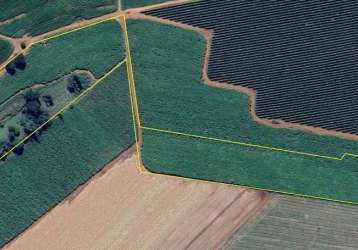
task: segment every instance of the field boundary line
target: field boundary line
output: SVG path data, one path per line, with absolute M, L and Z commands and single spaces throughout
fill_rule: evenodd
M 189 181 L 199 181 L 205 183 L 214 184 L 218 184 L 228 186 L 234 188 L 243 188 L 269 192 L 280 194 L 293 196 L 307 198 L 320 200 L 334 202 L 351 205 L 358 205 L 358 200 L 357 202 L 353 201 L 349 201 L 327 198 L 328 197 L 323 197 L 298 193 L 283 191 L 273 189 L 257 187 L 258 186 L 253 186 L 238 184 L 232 184 L 218 181 L 214 181 L 196 178 L 191 177 L 187 177 L 170 174 L 170 173 L 166 174 L 146 171 L 141 174 L 148 175 L 161 176 L 163 177 Z M 144 165 L 142 165 L 142 169 L 146 169 Z
M 126 58 L 116 65 L 109 71 L 99 79 L 93 83 L 76 97 L 68 103 L 53 115 L 45 122 L 21 140 L 0 157 L 0 161 L 14 151 L 14 149 L 15 149 L 22 144 L 49 123 L 54 120 L 62 113 L 75 104 L 83 97 L 87 94 L 117 69 L 121 66 L 126 62 Z
M 75 28 L 68 31 L 67 31 L 44 38 L 37 41 L 29 44 L 30 47 L 35 44 L 40 43 L 46 42 L 46 41 L 66 35 L 84 29 L 94 26 L 95 26 L 101 23 L 107 22 L 111 20 L 114 20 L 123 16 L 123 14 L 119 14 L 119 15 L 111 17 L 108 18 L 103 20 L 97 21 L 93 23 L 88 24 L 81 27 Z
M 137 98 L 135 97 L 137 96 L 135 86 L 133 68 L 131 57 L 130 44 L 128 34 L 128 30 L 126 22 L 126 16 L 124 15 L 120 18 L 122 18 L 124 39 L 125 41 L 126 54 L 127 60 L 126 64 L 127 68 L 127 74 L 131 106 L 134 131 L 136 148 L 137 158 L 137 168 L 140 173 L 148 172 L 142 166 L 141 161 L 140 134 L 141 123 L 139 114 Z
M 343 153 L 340 157 L 309 153 L 305 152 L 286 149 L 274 147 L 263 145 L 248 143 L 240 141 L 235 141 L 231 140 L 212 137 L 199 135 L 188 133 L 175 131 L 164 129 L 155 128 L 151 127 L 141 126 L 141 129 L 170 134 L 200 139 L 208 140 L 225 143 L 230 144 L 234 144 L 243 146 L 248 147 L 257 148 L 274 151 L 287 153 L 312 157 L 320 158 L 328 160 L 342 161 L 343 160 L 347 157 L 351 157 L 358 158 L 358 155 L 349 153 Z
M 125 63 L 127 62 L 127 58 L 125 58 L 118 63 L 109 71 L 100 78 L 93 83 L 75 98 L 69 102 L 46 121 L 38 127 L 28 135 L 22 139 L 3 154 L 0 157 L 0 161 L 6 157 L 11 153 L 18 147 L 53 120 L 62 113 L 77 102 L 84 96 L 87 94 L 102 81 L 106 78 L 117 69 Z M 119 15 L 102 20 L 77 28 L 54 35 L 29 44 L 21 53 L 24 53 L 30 50 L 32 46 L 36 44 L 45 42 L 49 40 L 57 38 L 74 32 L 94 26 L 108 21 L 123 18 L 124 16 L 123 14 L 119 14 Z M 20 54 L 14 55 L 4 62 L 0 67 L 0 71 L 4 69 L 9 63 L 16 58 Z
M 191 181 L 197 181 L 205 183 L 217 184 L 229 186 L 235 188 L 246 188 L 261 191 L 271 192 L 279 194 L 308 198 L 351 205 L 358 205 L 358 201 L 349 201 L 334 199 L 330 198 L 304 194 L 264 188 L 256 186 L 252 186 L 239 184 L 233 184 L 190 177 L 186 177 L 168 173 L 158 173 L 149 171 L 142 162 L 141 156 L 140 139 L 138 133 L 142 130 L 148 130 L 188 137 L 200 139 L 212 140 L 212 141 L 228 143 L 259 148 L 290 153 L 294 153 L 307 156 L 339 161 L 343 160 L 347 156 L 358 158 L 358 155 L 349 153 L 344 153 L 341 157 L 329 156 L 291 150 L 283 149 L 267 146 L 259 145 L 248 143 L 217 138 L 197 135 L 162 129 L 147 127 L 141 125 L 135 86 L 133 69 L 132 65 L 126 20 L 126 15 L 123 16 L 124 24 L 124 31 L 127 54 L 127 69 L 128 83 L 130 87 L 130 92 L 132 113 L 132 117 L 134 121 L 134 127 L 136 139 L 136 145 L 138 160 L 138 164 L 137 168 L 140 174 L 150 176 L 160 176 L 164 178 L 170 178 L 178 180 Z M 138 127 L 136 124 L 138 121 Z
M 118 18 L 123 18 L 124 14 L 118 14 L 118 15 L 102 20 L 97 21 L 86 25 L 63 32 L 59 32 L 58 34 L 55 34 L 46 38 L 44 38 L 34 42 L 30 42 L 26 48 L 22 50 L 23 51 L 19 54 L 16 54 L 11 57 L 5 61 L 5 62 L 0 65 L 0 71 L 1 71 L 18 56 L 21 54 L 28 52 L 33 45 L 37 45 L 36 44 L 45 42 L 49 40 L 63 36 L 77 31 L 91 27 L 108 21 L 115 20 Z

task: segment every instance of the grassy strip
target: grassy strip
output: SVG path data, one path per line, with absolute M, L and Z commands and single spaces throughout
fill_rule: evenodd
M 89 1 L 85 0 L 61 0 L 57 1 L 37 0 L 32 0 L 22 1 L 21 4 L 15 1 L 0 0 L 1 11 L 0 16 L 0 21 L 4 21 L 15 17 L 24 14 L 21 18 L 15 19 L 11 22 L 0 26 L 0 33 L 8 36 L 21 37 L 26 34 L 28 34 L 32 36 L 41 34 L 61 27 L 72 23 L 79 20 L 92 18 L 116 11 L 116 0 L 93 0 Z
M 72 109 L 65 112 L 62 119 L 57 119 L 49 129 L 43 132 L 38 143 L 30 143 L 21 157 L 10 157 L 0 165 L 0 246 L 22 231 L 40 216 L 71 193 L 77 187 L 102 168 L 105 164 L 131 145 L 133 141 L 131 114 L 129 100 L 129 93 L 126 72 L 122 66 L 97 86 Z
M 168 0 L 122 0 L 122 8 L 123 10 L 131 8 L 135 8 L 147 6 L 162 3 L 170 1 Z
M 276 129 L 259 124 L 252 120 L 248 111 L 248 97 L 242 92 L 209 87 L 200 80 L 205 44 L 204 40 L 199 34 L 174 27 L 147 21 L 132 20 L 128 22 L 130 38 L 141 120 L 143 126 L 179 131 L 201 135 L 260 144 L 318 154 L 338 156 L 345 152 L 355 153 L 358 143 L 330 136 L 321 136 L 290 129 Z M 240 184 L 284 191 L 357 202 L 358 193 L 356 188 L 358 164 L 358 159 L 348 158 L 342 161 L 328 160 L 234 145 L 229 145 L 202 140 L 175 138 L 163 133 L 155 134 L 144 130 L 143 158 L 144 164 L 152 171 L 230 183 Z
M 107 72 L 123 58 L 123 44 L 121 40 L 121 31 L 119 23 L 115 21 L 109 21 L 93 26 L 49 40 L 45 42 L 33 45 L 30 49 L 29 53 L 25 55 L 26 67 L 24 70 L 17 70 L 14 76 L 8 75 L 0 76 L 0 104 L 20 90 L 30 86 L 35 83 L 46 83 L 54 80 L 77 69 L 83 69 L 91 71 L 97 79 Z
M 4 62 L 8 59 L 12 52 L 13 51 L 13 47 L 8 41 L 0 39 L 0 64 Z

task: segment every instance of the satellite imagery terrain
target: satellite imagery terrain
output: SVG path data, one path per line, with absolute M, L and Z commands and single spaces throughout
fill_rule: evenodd
M 123 249 L 143 250 L 171 249 L 216 250 L 358 250 L 358 1 L 252 1 L 230 0 L 0 0 L 0 249 L 12 250 Z

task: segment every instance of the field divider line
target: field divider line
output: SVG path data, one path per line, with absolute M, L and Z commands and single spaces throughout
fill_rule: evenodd
M 50 122 L 57 118 L 59 115 L 75 104 L 83 97 L 87 94 L 93 89 L 101 82 L 105 79 L 117 69 L 125 63 L 127 59 L 125 59 L 116 65 L 109 71 L 99 79 L 92 84 L 76 97 L 68 103 L 53 115 L 45 122 L 21 140 L 0 157 L 0 160 L 7 156 L 15 149 L 22 144 L 32 136 L 40 130 Z
M 252 189 L 256 190 L 261 191 L 271 192 L 279 194 L 306 198 L 322 200 L 325 201 L 336 202 L 344 204 L 354 205 L 358 205 L 358 201 L 349 201 L 343 200 L 333 199 L 326 197 L 317 196 L 304 194 L 300 193 L 291 192 L 278 190 L 266 188 L 254 186 L 238 184 L 234 184 L 216 181 L 214 181 L 196 178 L 180 176 L 171 174 L 159 173 L 147 171 L 146 171 L 142 174 L 148 175 L 159 176 L 176 179 L 190 181 L 195 181 L 212 184 L 218 184 L 228 186 L 234 188 L 243 188 Z M 142 166 L 145 170 L 146 169 L 144 165 Z
M 119 18 L 124 17 L 124 14 L 120 14 L 116 16 L 115 16 L 102 20 L 98 21 L 85 25 L 81 27 L 75 28 L 68 31 L 62 32 L 59 33 L 37 41 L 29 43 L 27 47 L 20 53 L 21 54 L 26 53 L 32 46 L 36 44 L 45 42 L 52 39 L 60 37 L 67 34 L 81 30 L 87 28 L 94 26 L 98 24 Z M 0 65 L 0 71 L 4 69 L 8 64 L 16 58 L 16 57 L 20 55 L 18 54 L 15 54 Z
M 124 29 L 124 31 L 125 43 L 127 55 L 127 60 L 129 80 L 132 86 L 133 95 L 134 101 L 134 105 L 136 113 L 136 117 L 138 125 L 138 127 L 141 127 L 141 124 L 139 112 L 137 97 L 134 78 L 133 67 L 131 57 L 130 45 L 127 28 L 126 22 L 126 18 L 127 17 L 123 16 L 124 23 L 123 21 Z
M 141 152 L 140 145 L 139 130 L 141 126 L 136 95 L 135 85 L 134 80 L 133 68 L 131 58 L 130 46 L 127 27 L 125 14 L 121 16 L 122 19 L 123 29 L 125 44 L 127 60 L 126 62 L 127 70 L 127 75 L 129 87 L 132 113 L 133 124 L 134 128 L 135 141 L 136 145 L 137 161 L 137 168 L 141 174 L 143 172 L 141 161 Z
M 219 142 L 238 145 L 255 148 L 257 148 L 274 151 L 289 153 L 293 154 L 306 156 L 320 158 L 330 160 L 334 160 L 339 161 L 343 160 L 346 156 L 351 156 L 358 157 L 358 155 L 355 155 L 347 153 L 343 154 L 342 157 L 330 156 L 310 153 L 292 150 L 273 147 L 249 143 L 247 143 L 240 141 L 234 141 L 230 140 L 211 137 L 198 135 L 187 133 L 180 132 L 163 129 L 149 127 L 141 126 L 141 129 L 146 130 L 165 133 L 170 134 L 189 137 L 199 139 L 209 140 Z
M 57 38 L 64 35 L 84 29 L 97 25 L 101 23 L 108 22 L 106 21 L 114 20 L 123 16 L 123 14 L 119 14 L 119 15 L 107 18 L 108 19 L 101 20 L 85 25 L 81 27 L 75 28 L 68 31 L 63 32 L 58 34 L 53 35 L 43 39 L 36 41 L 32 43 L 30 43 L 30 47 L 31 46 L 38 43 L 42 43 L 52 39 Z

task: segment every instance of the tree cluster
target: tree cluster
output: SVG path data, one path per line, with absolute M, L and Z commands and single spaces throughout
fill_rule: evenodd
M 68 92 L 72 93 L 73 94 L 78 94 L 82 92 L 83 88 L 83 86 L 80 77 L 77 75 L 73 75 L 68 78 L 68 83 L 67 88 Z
M 15 146 L 22 131 L 25 136 L 32 135 L 24 142 L 34 141 L 38 142 L 39 141 L 38 137 L 42 131 L 48 128 L 51 124 L 49 121 L 48 123 L 49 115 L 47 111 L 43 109 L 39 93 L 30 89 L 24 96 L 25 104 L 23 107 L 22 112 L 23 115 L 19 127 L 15 126 L 9 126 L 7 130 L 7 139 L 1 142 L 0 143 L 2 150 L 2 154 L 8 151 Z M 54 105 L 52 98 L 49 94 L 42 96 L 43 101 L 47 107 Z M 21 155 L 24 151 L 24 147 L 25 146 L 21 145 L 16 147 L 12 152 L 17 155 Z M 46 122 L 47 122 L 45 126 L 41 130 L 36 133 L 32 132 Z M 5 160 L 6 156 L 2 159 Z
M 25 56 L 22 54 L 18 55 L 13 61 L 5 66 L 6 72 L 10 75 L 15 75 L 17 70 L 25 70 L 25 69 L 27 65 Z

